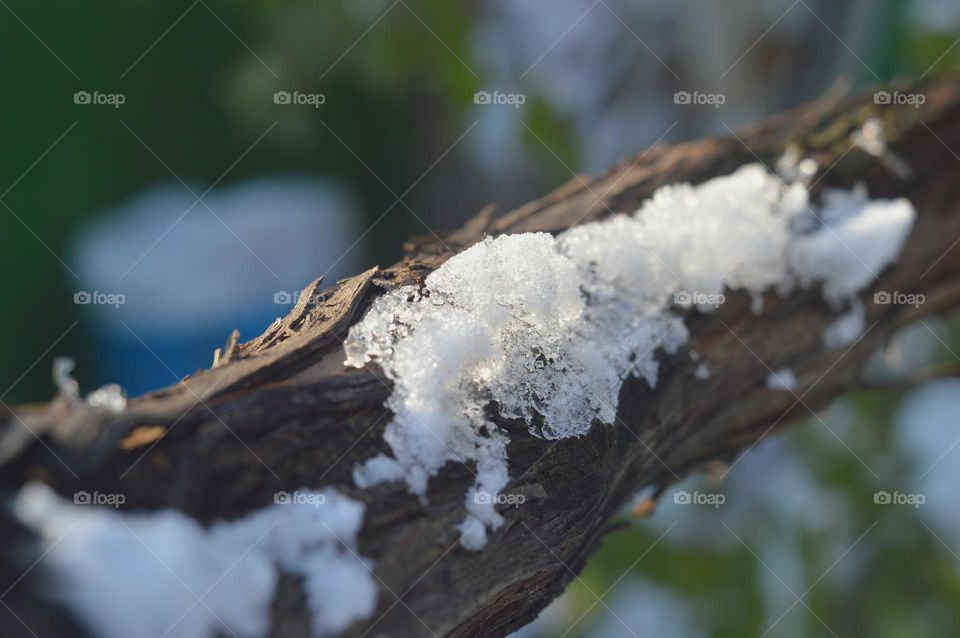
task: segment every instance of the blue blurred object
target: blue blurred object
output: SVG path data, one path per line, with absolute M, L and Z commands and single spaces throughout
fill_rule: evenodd
M 90 306 L 95 334 L 90 335 L 98 345 L 97 375 L 121 383 L 131 396 L 167 385 L 199 368 L 211 366 L 214 349 L 223 346 L 230 332 L 237 327 L 245 340 L 256 336 L 274 319 L 287 313 L 298 291 L 316 277 L 324 274 L 328 283 L 355 270 L 363 251 L 360 244 L 348 250 L 357 238 L 353 201 L 344 189 L 330 182 L 295 178 L 273 178 L 248 181 L 198 200 L 179 184 L 151 188 L 108 212 L 79 235 L 74 250 L 81 280 L 74 302 Z

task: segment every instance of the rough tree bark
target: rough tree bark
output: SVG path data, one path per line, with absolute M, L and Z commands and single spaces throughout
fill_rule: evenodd
M 928 301 L 919 308 L 866 303 L 868 331 L 851 350 L 826 351 L 819 342 L 823 328 L 835 318 L 816 290 L 766 298 L 763 314 L 752 314 L 746 294 L 731 293 L 717 314 L 689 313 L 690 344 L 715 372 L 707 382 L 693 378 L 695 364 L 686 356 L 662 357 L 662 371 L 656 392 L 634 379 L 623 384 L 615 426 L 597 426 L 582 440 L 545 441 L 509 422 L 510 493 L 525 493 L 527 504 L 502 511 L 506 521 L 481 553 L 458 548 L 455 526 L 464 516 L 464 493 L 474 479 L 467 467 L 450 463 L 430 485 L 427 506 L 396 483 L 360 491 L 350 480 L 353 465 L 388 449 L 381 436 L 391 414 L 383 407 L 391 386 L 376 368 L 344 369 L 341 340 L 374 297 L 398 285 L 419 281 L 450 255 L 433 237 L 412 241 L 401 264 L 371 270 L 326 289 L 314 281 L 291 313 L 260 337 L 237 346 L 233 341 L 216 367 L 200 371 L 170 387 L 133 400 L 122 414 L 111 415 L 62 402 L 21 406 L 0 415 L 0 480 L 7 491 L 38 477 L 67 497 L 78 490 L 125 493 L 127 509 L 177 508 L 205 522 L 239 516 L 270 503 L 276 490 L 333 486 L 368 505 L 359 545 L 362 554 L 375 560 L 382 591 L 374 617 L 356 624 L 346 635 L 498 636 L 524 625 L 561 592 L 597 546 L 615 514 L 642 485 L 664 486 L 709 461 L 730 459 L 766 433 L 854 388 L 865 359 L 896 329 L 924 315 L 947 311 L 960 304 L 960 248 L 950 250 L 960 234 L 960 160 L 950 148 L 960 149 L 960 78 L 952 77 L 909 88 L 926 95 L 925 105 L 875 105 L 871 94 L 850 98 L 838 94 L 742 130 L 735 136 L 655 147 L 594 177 L 583 177 L 496 220 L 487 211 L 442 240 L 459 251 L 488 233 L 555 232 L 617 212 L 633 210 L 660 185 L 681 181 L 699 182 L 757 160 L 770 164 L 792 143 L 819 161 L 818 188 L 866 183 L 872 197 L 910 197 L 919 218 L 898 262 L 883 273 L 873 288 L 923 293 Z M 3 601 L 40 635 L 55 635 L 70 619 L 36 594 L 41 586 L 33 573 Z M 890 149 L 909 163 L 913 176 L 905 180 L 894 175 L 877 158 L 852 145 L 850 135 L 873 116 L 883 121 Z M 308 622 L 298 581 L 285 576 L 274 605 L 273 637 L 306 636 Z M 11 540 L 27 536 L 7 519 L 0 573 L 4 590 L 36 559 L 35 548 Z M 766 368 L 790 367 L 797 375 L 802 404 L 790 393 L 765 389 Z M 0 610 L 2 635 L 27 635 L 22 625 Z

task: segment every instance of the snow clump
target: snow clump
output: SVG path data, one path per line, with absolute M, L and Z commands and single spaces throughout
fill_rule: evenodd
M 507 434 L 493 422 L 492 415 L 525 422 L 532 434 L 550 439 L 584 436 L 595 423 L 614 424 L 619 391 L 626 377 L 637 376 L 655 388 L 658 374 L 657 352 L 674 353 L 689 338 L 682 316 L 670 310 L 674 306 L 711 312 L 726 288 L 744 290 L 757 297 L 772 289 L 783 295 L 796 288 L 819 284 L 825 299 L 837 310 L 850 306 L 878 272 L 896 259 L 916 215 L 908 200 L 871 201 L 862 190 L 828 193 L 818 211 L 811 207 L 804 181 L 787 183 L 756 163 L 696 186 L 679 184 L 662 187 L 634 213 L 577 226 L 556 236 L 535 232 L 486 239 L 449 259 L 418 286 L 402 286 L 378 298 L 351 331 L 345 345 L 347 365 L 359 367 L 376 361 L 395 385 L 386 405 L 395 416 L 384 432 L 393 456 L 379 455 L 356 467 L 353 476 L 358 487 L 402 479 L 413 493 L 425 498 L 428 482 L 447 462 L 474 462 L 477 480 L 467 495 L 462 544 L 475 550 L 484 547 L 487 531 L 503 524 L 494 497 L 509 481 L 506 456 Z M 849 329 L 833 339 L 850 338 Z
M 15 516 L 39 537 L 44 565 L 52 578 L 52 595 L 72 610 L 94 635 L 110 638 L 155 638 L 162 635 L 202 638 L 228 634 L 241 638 L 267 636 L 279 571 L 302 577 L 314 637 L 335 635 L 374 611 L 378 590 L 368 562 L 356 554 L 356 537 L 362 524 L 364 505 L 329 489 L 318 492 L 300 492 L 238 520 L 217 523 L 205 530 L 197 521 L 174 509 L 138 514 L 88 504 L 89 498 L 76 498 L 72 504 L 39 482 L 23 486 L 12 505 Z

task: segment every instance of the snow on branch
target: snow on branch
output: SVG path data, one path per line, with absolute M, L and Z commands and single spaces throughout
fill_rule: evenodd
M 488 418 L 486 406 L 492 402 L 502 417 L 524 420 L 532 434 L 551 439 L 583 436 L 595 422 L 610 425 L 615 419 L 619 391 L 627 375 L 642 377 L 654 389 L 658 371 L 657 351 L 673 354 L 689 337 L 682 318 L 671 308 L 695 305 L 703 312 L 714 312 L 728 287 L 758 295 L 772 288 L 784 296 L 799 286 L 820 285 L 825 298 L 837 309 L 850 305 L 859 291 L 896 258 L 916 216 L 908 200 L 869 200 L 863 190 L 827 192 L 823 206 L 812 207 L 804 180 L 786 183 L 756 163 L 696 186 L 681 184 L 663 186 L 634 213 L 578 226 L 557 236 L 534 232 L 487 238 L 447 261 L 427 277 L 422 287 L 403 286 L 377 299 L 364 318 L 352 328 L 345 347 L 348 365 L 360 367 L 374 360 L 395 384 L 387 405 L 395 416 L 384 432 L 394 456 L 378 455 L 355 469 L 355 483 L 362 488 L 384 481 L 404 480 L 414 494 L 425 497 L 428 482 L 447 462 L 476 462 L 476 482 L 467 494 L 462 543 L 470 549 L 483 549 L 487 528 L 496 529 L 504 522 L 496 510 L 496 496 L 509 482 L 506 453 L 508 436 Z M 859 335 L 862 325 L 846 334 L 850 343 Z
M 777 425 L 821 407 L 853 385 L 867 356 L 900 324 L 960 306 L 960 250 L 952 250 L 960 225 L 951 146 L 960 146 L 960 79 L 929 82 L 923 107 L 875 104 L 870 98 L 829 99 L 721 139 L 658 147 L 585 183 L 576 182 L 496 220 L 483 215 L 445 239 L 459 251 L 451 258 L 428 242 L 412 243 L 407 260 L 386 269 L 373 269 L 321 291 L 318 279 L 291 314 L 251 342 L 230 345 L 226 361 L 161 391 L 122 402 L 81 401 L 65 374 L 58 377 L 69 392 L 47 405 L 5 408 L 0 419 L 0 477 L 8 488 L 0 528 L 23 541 L 0 550 L 0 572 L 20 615 L 54 635 L 134 635 L 176 621 L 176 635 L 204 635 L 227 628 L 239 636 L 358 635 L 503 635 L 532 619 L 580 569 L 618 511 L 643 487 L 658 488 L 712 459 L 729 460 Z M 132 529 L 205 603 L 180 605 L 160 582 L 171 577 L 130 533 Z M 80 492 L 124 495 L 111 506 L 70 502 Z M 298 489 L 325 504 L 271 502 L 271 496 Z M 927 300 L 921 307 L 890 302 L 907 292 Z M 48 555 L 23 582 L 14 580 L 46 551 Z M 780 161 L 776 175 L 753 160 Z M 875 143 L 850 146 L 854 132 Z M 15 635 L 18 625 L 0 625 L 0 633 Z

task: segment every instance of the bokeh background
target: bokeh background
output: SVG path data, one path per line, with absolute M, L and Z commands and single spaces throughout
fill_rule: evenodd
M 955 68 L 960 60 L 960 4 L 950 0 L 512 0 L 343 0 L 233 3 L 217 0 L 99 3 L 0 0 L 0 55 L 4 61 L 4 99 L 0 100 L 0 327 L 6 337 L 0 364 L 0 402 L 48 400 L 54 392 L 50 371 L 54 356 L 71 355 L 83 390 L 118 381 L 132 395 L 158 388 L 208 364 L 234 327 L 248 340 L 289 309 L 297 290 L 322 273 L 330 280 L 399 258 L 403 238 L 455 228 L 489 202 L 503 211 L 655 143 L 716 134 L 816 97 L 843 78 L 858 87 L 903 76 L 923 79 Z M 652 518 L 625 520 L 563 597 L 522 633 L 526 636 L 960 636 L 960 537 L 958 419 L 960 381 L 946 380 L 915 387 L 897 379 L 960 364 L 956 323 L 946 318 L 914 326 L 876 357 L 864 392 L 836 403 L 820 420 L 755 447 L 719 482 L 715 476 L 692 477 L 666 494 Z M 876 504 L 877 490 L 924 496 L 920 507 Z M 720 507 L 674 503 L 680 492 L 724 495 Z M 723 95 L 722 105 L 674 103 L 677 91 Z

